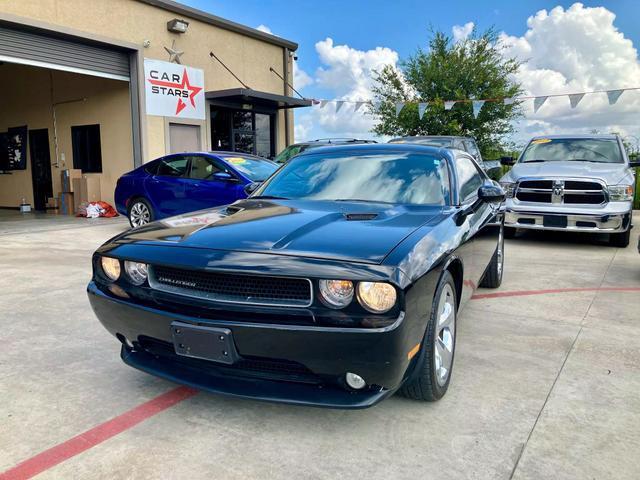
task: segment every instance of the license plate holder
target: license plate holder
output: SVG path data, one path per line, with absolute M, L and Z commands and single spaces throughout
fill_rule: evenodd
M 567 228 L 567 217 L 562 215 L 543 215 L 543 227 L 562 228 Z
M 171 325 L 171 330 L 173 341 L 175 351 L 177 355 L 227 364 L 234 364 L 239 358 L 233 339 L 231 330 L 226 328 L 221 328 L 193 325 L 175 321 Z

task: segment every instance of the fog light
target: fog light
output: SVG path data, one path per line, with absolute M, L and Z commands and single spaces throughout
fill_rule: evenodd
M 365 387 L 366 383 L 364 379 L 360 376 L 354 373 L 348 372 L 345 377 L 346 382 L 349 387 L 355 390 L 359 390 Z

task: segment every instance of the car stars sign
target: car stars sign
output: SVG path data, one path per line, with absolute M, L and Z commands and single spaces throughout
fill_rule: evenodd
M 144 59 L 145 73 L 146 114 L 154 115 L 205 120 L 204 79 L 204 74 L 202 70 L 162 61 L 149 59 Z

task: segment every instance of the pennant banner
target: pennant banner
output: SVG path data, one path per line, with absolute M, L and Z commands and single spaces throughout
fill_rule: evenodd
M 354 113 L 358 112 L 358 110 L 367 102 L 359 101 L 361 102 L 356 102 L 355 105 L 354 109 Z
M 336 108 L 335 112 L 338 113 L 344 104 L 345 102 L 340 100 L 338 101 L 336 101 Z
M 474 119 L 475 118 L 477 118 L 479 113 L 485 102 L 484 100 L 473 100 L 472 102 Z
M 322 100 L 318 103 L 320 104 L 320 108 L 324 108 L 328 102 L 327 100 Z
M 542 96 L 540 97 L 535 97 L 534 100 L 534 112 L 537 112 L 540 108 L 546 101 L 548 98 L 548 96 Z
M 420 102 L 418 106 L 419 118 L 422 119 L 427 108 L 428 104 L 429 103 L 424 102 Z
M 447 110 L 451 110 L 453 106 L 458 102 L 456 101 L 445 101 L 444 104 L 444 109 Z
M 614 105 L 624 91 L 625 90 L 610 90 L 606 92 L 607 94 L 608 100 L 610 105 Z
M 405 103 L 403 102 L 396 102 L 395 107 L 396 117 L 399 116 L 400 112 L 401 112 L 405 105 Z
M 504 105 L 511 105 L 515 103 L 516 101 L 516 99 L 512 97 L 508 98 L 504 98 L 503 101 Z
M 570 104 L 572 109 L 576 107 L 585 95 L 584 93 L 580 93 L 578 94 L 569 94 L 568 97 L 569 95 Z

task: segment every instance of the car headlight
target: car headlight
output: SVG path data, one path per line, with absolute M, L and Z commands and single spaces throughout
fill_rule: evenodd
M 354 287 L 352 282 L 348 280 L 319 280 L 319 289 L 325 304 L 331 308 L 339 309 L 347 306 L 352 300 L 354 293 Z
M 390 310 L 395 305 L 397 298 L 396 289 L 391 285 L 387 283 L 377 282 L 360 282 L 358 285 L 358 300 L 365 309 L 373 313 L 384 313 Z
M 120 261 L 117 259 L 103 256 L 101 259 L 101 267 L 106 276 L 112 281 L 116 281 L 120 277 L 121 271 Z
M 513 198 L 516 184 L 513 182 L 499 182 L 505 192 L 505 196 L 508 198 Z
M 132 283 L 138 286 L 144 284 L 147 279 L 148 275 L 148 267 L 146 263 L 135 262 L 131 261 L 125 261 L 124 265 L 127 275 Z
M 630 185 L 617 185 L 615 186 L 608 186 L 609 196 L 610 201 L 633 201 L 633 187 Z

